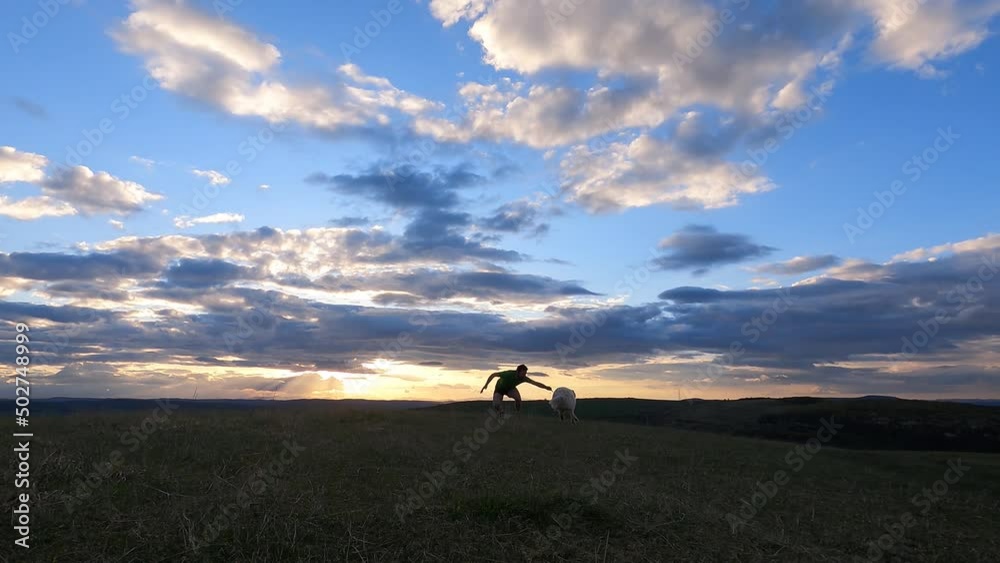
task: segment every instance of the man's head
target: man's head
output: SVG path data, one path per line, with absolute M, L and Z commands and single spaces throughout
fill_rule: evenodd
M 527 374 L 528 369 L 526 365 L 522 364 L 518 366 L 517 365 L 516 371 L 522 376 Z

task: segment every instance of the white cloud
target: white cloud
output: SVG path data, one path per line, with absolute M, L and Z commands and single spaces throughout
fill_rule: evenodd
M 191 172 L 197 176 L 207 178 L 212 185 L 225 185 L 230 183 L 230 179 L 220 172 L 213 170 L 203 170 L 195 169 Z
M 729 4 L 724 13 L 699 0 L 624 0 L 617 2 L 539 2 L 535 0 L 507 0 L 475 11 L 469 35 L 483 46 L 486 62 L 499 69 L 516 71 L 535 80 L 536 84 L 461 85 L 459 94 L 468 111 L 457 121 L 428 116 L 416 118 L 416 130 L 448 140 L 514 140 L 540 149 L 574 143 L 605 133 L 630 128 L 654 128 L 693 105 L 711 106 L 743 116 L 765 112 L 776 98 L 778 109 L 802 102 L 810 83 L 824 81 L 840 62 L 840 56 L 850 44 L 849 10 L 843 3 L 784 7 L 780 19 L 768 8 L 742 1 Z M 544 83 L 540 71 L 568 69 L 594 74 L 595 83 L 583 89 Z M 567 6 L 572 12 L 552 22 L 549 13 Z M 741 22 L 754 24 L 740 29 Z
M 759 193 L 772 189 L 773 185 L 768 179 L 753 172 L 746 174 L 735 164 L 716 159 L 702 160 L 683 153 L 670 143 L 642 135 L 631 141 L 614 143 L 604 150 L 595 152 L 584 146 L 575 146 L 561 163 L 563 186 L 569 199 L 592 211 L 598 212 L 660 204 L 669 204 L 677 208 L 716 208 L 735 205 L 741 195 Z
M 174 219 L 174 225 L 180 229 L 190 228 L 196 225 L 207 224 L 241 223 L 245 218 L 243 214 L 223 212 L 200 217 L 193 218 L 186 216 L 179 216 Z
M 0 215 L 23 221 L 35 220 L 45 217 L 57 217 L 75 215 L 79 212 L 69 204 L 47 196 L 39 196 L 29 197 L 18 200 L 13 200 L 0 194 Z
M 765 179 L 752 177 L 733 182 L 724 179 L 735 165 L 723 159 L 732 150 L 770 135 L 776 112 L 790 112 L 809 104 L 810 93 L 818 84 L 829 91 L 854 39 L 868 37 L 874 19 L 876 34 L 868 48 L 890 66 L 910 69 L 925 77 L 944 73 L 932 64 L 978 45 L 986 35 L 986 24 L 1000 8 L 1000 0 L 966 4 L 951 0 L 926 0 L 915 13 L 897 21 L 887 17 L 901 0 L 841 0 L 830 2 L 761 3 L 748 0 L 714 3 L 701 0 L 638 0 L 565 2 L 529 0 L 430 0 L 429 11 L 447 27 L 467 19 L 469 36 L 481 45 L 487 65 L 522 76 L 459 85 L 457 110 L 444 115 L 443 105 L 398 89 L 386 78 L 366 74 L 355 64 L 340 65 L 333 80 L 323 85 L 292 84 L 281 77 L 282 52 L 249 30 L 195 8 L 180 0 L 137 0 L 133 11 L 112 34 L 123 50 L 140 56 L 151 75 L 167 90 L 203 101 L 233 115 L 258 117 L 273 123 L 294 123 L 323 131 L 392 126 L 396 118 L 410 119 L 415 132 L 448 142 L 511 141 L 539 149 L 566 149 L 605 134 L 618 145 L 615 166 L 607 170 L 580 165 L 578 148 L 572 150 L 562 169 L 578 200 L 590 202 L 590 209 L 664 203 L 682 206 L 715 207 L 735 204 L 739 194 L 758 193 L 772 187 Z M 669 151 L 656 159 L 641 149 L 652 131 L 679 125 L 693 108 L 720 116 L 716 123 L 733 123 L 723 139 L 711 139 L 711 123 L 686 123 L 689 136 L 704 142 L 696 159 L 688 158 L 685 138 L 662 141 Z M 582 87 L 550 80 L 568 70 L 583 79 Z M 642 162 L 627 162 L 633 154 L 647 159 Z M 600 193 L 607 187 L 621 193 Z
M 899 262 L 916 262 L 935 259 L 947 254 L 978 253 L 989 251 L 1000 251 L 1000 234 L 991 233 L 984 236 L 955 243 L 947 243 L 927 248 L 916 248 L 892 257 L 890 263 Z
M 442 21 L 443 25 L 447 27 L 453 25 L 463 18 L 470 19 L 475 18 L 486 9 L 487 0 L 431 0 L 429 6 L 432 13 L 436 18 Z
M 31 183 L 41 189 L 42 195 L 15 200 L 3 198 L 1 214 L 21 220 L 31 220 L 43 217 L 106 213 L 127 214 L 141 210 L 147 202 L 163 199 L 162 195 L 149 192 L 140 184 L 119 179 L 106 172 L 95 172 L 84 166 L 59 168 L 47 175 L 44 169 L 49 161 L 44 155 L 19 151 L 11 146 L 0 147 L 0 183 L 15 182 Z
M 400 239 L 379 228 L 364 230 L 352 228 L 324 227 L 285 230 L 265 227 L 254 231 L 239 231 L 209 238 L 179 234 L 154 237 L 122 237 L 99 244 L 95 248 L 100 251 L 126 250 L 164 258 L 184 256 L 205 258 L 212 257 L 238 262 L 259 264 L 273 274 L 295 274 L 314 278 L 333 273 L 344 276 L 385 271 L 387 267 L 399 265 L 441 267 L 440 257 L 414 258 L 397 254 Z M 191 218 L 183 218 L 182 225 Z
M 124 230 L 125 226 L 123 222 L 116 220 L 112 219 L 108 219 L 108 224 L 117 230 Z
M 0 146 L 0 183 L 23 182 L 39 182 L 45 177 L 44 168 L 49 161 L 44 155 L 20 151 L 10 146 Z
M 327 131 L 335 131 L 347 127 L 390 123 L 387 111 L 392 109 L 407 113 L 424 111 L 439 105 L 398 90 L 383 78 L 367 76 L 354 65 L 344 65 L 338 69 L 341 80 L 331 86 L 301 86 L 288 84 L 275 77 L 281 54 L 274 45 L 261 41 L 252 33 L 236 25 L 189 6 L 184 1 L 140 0 L 133 3 L 135 10 L 111 34 L 124 51 L 142 56 L 148 71 L 165 89 L 207 102 L 233 115 L 261 117 L 272 123 L 292 122 Z
M 859 37 L 871 37 L 866 28 L 876 19 L 877 37 L 869 47 L 891 66 L 911 69 L 925 77 L 942 74 L 930 64 L 977 46 L 986 35 L 986 23 L 1000 8 L 1000 0 L 966 4 L 950 0 L 925 0 L 914 14 L 900 20 L 885 19 L 902 0 L 854 0 L 831 2 L 759 3 L 743 0 L 715 4 L 698 0 L 622 0 L 614 2 L 540 2 L 536 0 L 475 1 L 469 0 L 433 0 L 430 12 L 447 26 L 467 18 L 470 37 L 482 46 L 486 64 L 523 75 L 525 82 L 505 78 L 492 84 L 460 84 L 458 117 L 422 114 L 413 119 L 416 132 L 450 142 L 512 141 L 544 150 L 575 145 L 603 136 L 614 143 L 612 150 L 594 157 L 576 146 L 561 165 L 572 196 L 592 210 L 662 203 L 712 208 L 736 203 L 738 194 L 759 193 L 771 186 L 761 178 L 732 178 L 732 164 L 722 160 L 730 150 L 771 136 L 779 114 L 810 106 L 814 88 L 830 94 L 846 54 Z M 661 156 L 642 150 L 652 129 L 675 126 L 679 137 L 658 143 L 666 150 Z M 568 70 L 593 80 L 581 88 L 548 81 L 548 73 Z M 720 116 L 716 121 L 687 120 L 692 107 Z M 711 127 L 720 123 L 727 126 L 722 136 Z M 697 159 L 677 151 L 694 148 Z
M 413 119 L 415 131 L 446 141 L 508 140 L 544 150 L 572 146 L 561 162 L 562 184 L 570 198 L 593 212 L 665 203 L 682 208 L 714 208 L 737 204 L 740 195 L 764 192 L 775 186 L 755 170 L 745 173 L 724 157 L 741 144 L 771 136 L 780 114 L 808 105 L 817 86 L 829 93 L 846 50 L 851 46 L 850 8 L 842 3 L 783 5 L 780 19 L 770 7 L 740 1 L 727 3 L 725 13 L 700 0 L 622 0 L 618 2 L 539 2 L 535 0 L 510 0 L 492 3 L 436 2 L 431 12 L 448 25 L 463 17 L 472 21 L 468 34 L 483 46 L 485 61 L 496 68 L 521 73 L 526 81 L 503 78 L 492 84 L 462 83 L 458 92 L 464 111 L 456 118 L 422 114 Z M 545 72 L 567 69 L 594 77 L 591 85 L 582 88 L 546 82 Z M 674 138 L 655 140 L 649 132 L 658 128 L 674 128 Z M 600 136 L 609 149 L 598 152 L 587 148 Z M 711 120 L 691 111 L 692 107 L 705 108 Z
M 801 256 L 797 256 L 785 261 L 766 264 L 755 267 L 753 270 L 760 273 L 767 273 L 777 275 L 797 275 L 816 270 L 828 268 L 839 265 L 841 261 L 837 256 L 826 254 L 828 255 Z
M 134 155 L 129 157 L 129 160 L 142 166 L 146 168 L 151 168 L 157 163 L 154 160 Z
M 274 45 L 258 41 L 255 36 L 236 25 L 219 18 L 215 18 L 184 6 L 182 2 L 166 2 L 155 0 L 133 0 L 133 5 L 136 9 L 124 22 L 123 27 L 130 32 L 142 30 L 142 36 L 133 36 L 132 39 L 151 43 L 170 42 L 183 50 L 209 53 L 247 71 L 263 71 L 273 66 L 280 58 L 280 53 Z
M 945 72 L 936 67 L 935 63 L 971 50 L 983 42 L 989 35 L 988 23 L 1000 12 L 1000 2 L 995 0 L 964 2 L 953 0 L 924 0 L 920 2 L 897 0 L 864 0 L 864 4 L 874 18 L 877 35 L 871 46 L 871 51 L 877 58 L 893 67 L 915 71 L 922 77 L 931 78 L 943 76 Z
M 121 215 L 129 214 L 142 210 L 146 203 L 163 199 L 162 195 L 150 192 L 138 183 L 119 179 L 106 172 L 94 172 L 86 166 L 77 166 L 58 170 L 42 182 L 42 190 L 45 195 L 57 197 L 71 204 L 85 214 L 111 213 Z
M 806 101 L 808 96 L 805 90 L 804 80 L 799 79 L 791 81 L 779 90 L 771 104 L 774 108 L 784 111 L 789 111 L 802 106 Z
M 559 3 L 545 3 L 532 0 L 513 0 L 492 4 L 471 26 L 469 35 L 483 45 L 486 62 L 498 68 L 509 69 L 528 74 L 551 68 L 596 69 L 604 73 L 639 74 L 653 75 L 672 62 L 670 57 L 688 37 L 694 38 L 705 23 L 713 17 L 713 9 L 695 0 L 621 0 L 617 2 L 580 2 L 569 16 L 554 22 L 549 17 L 560 8 Z
M 269 184 L 263 183 L 258 186 L 258 189 L 262 190 L 266 190 L 270 189 L 271 186 Z

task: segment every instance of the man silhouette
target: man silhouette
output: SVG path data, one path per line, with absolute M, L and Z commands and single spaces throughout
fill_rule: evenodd
M 538 387 L 551 391 L 551 387 L 533 380 L 527 376 L 528 367 L 521 363 L 515 370 L 502 371 L 494 373 L 489 376 L 481 391 L 483 392 L 494 378 L 499 378 L 495 387 L 493 397 L 493 407 L 498 414 L 502 414 L 502 406 L 503 396 L 505 395 L 511 398 L 515 401 L 515 411 L 519 413 L 521 406 L 521 397 L 516 387 L 522 383 L 528 383 Z

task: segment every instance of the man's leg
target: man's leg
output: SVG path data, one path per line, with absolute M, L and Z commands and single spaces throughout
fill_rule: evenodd
M 515 402 L 515 408 L 516 412 L 519 412 L 521 407 L 521 396 L 516 388 L 511 390 L 508 394 Z
M 502 413 L 502 406 L 503 394 L 495 391 L 493 395 L 493 408 L 498 415 Z

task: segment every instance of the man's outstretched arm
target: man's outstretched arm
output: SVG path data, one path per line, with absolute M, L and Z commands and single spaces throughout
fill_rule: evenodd
M 551 391 L 551 387 L 548 386 L 544 384 L 533 380 L 527 377 L 525 377 L 525 381 L 540 388 L 542 388 Z
M 491 381 L 496 377 L 498 377 L 498 373 L 494 373 L 489 376 L 480 392 L 482 393 L 488 386 Z

